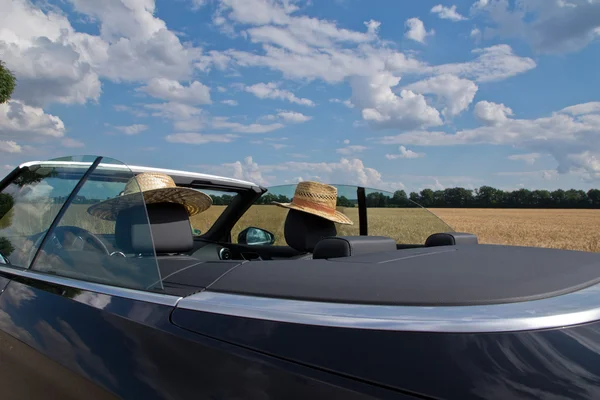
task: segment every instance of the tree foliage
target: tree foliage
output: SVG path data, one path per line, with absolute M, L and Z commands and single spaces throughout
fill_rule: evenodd
M 385 192 L 372 192 L 367 194 L 366 199 L 367 207 L 384 208 L 401 208 L 422 206 L 428 208 L 585 208 L 591 208 L 600 209 L 600 189 L 592 189 L 587 192 L 573 189 L 567 190 L 558 189 L 553 191 L 520 189 L 515 191 L 505 191 L 488 186 L 484 186 L 473 190 L 458 187 L 441 190 L 424 189 L 419 192 L 412 192 L 408 195 L 403 189 L 393 193 Z M 254 204 L 265 205 L 273 204 L 275 202 L 288 203 L 293 200 L 286 196 L 266 193 Z M 341 196 L 337 200 L 337 207 L 357 207 L 357 200 Z M 229 205 L 234 197 L 225 195 L 223 196 L 212 196 L 214 205 Z
M 514 191 L 505 191 L 488 186 L 483 186 L 477 189 L 471 190 L 460 188 L 450 188 L 443 190 L 434 191 L 427 189 L 411 194 L 411 200 L 415 201 L 424 207 L 473 208 L 593 208 L 600 208 L 600 190 L 592 189 L 587 192 L 573 189 L 567 190 L 558 189 L 553 191 L 521 189 Z
M 0 104 L 7 102 L 10 99 L 15 87 L 16 83 L 16 79 L 13 73 L 5 67 L 5 64 L 0 60 Z

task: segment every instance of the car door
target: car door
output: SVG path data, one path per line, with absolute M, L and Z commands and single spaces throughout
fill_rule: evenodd
M 5 262 L 0 267 L 0 284 L 6 284 L 0 298 L 0 376 L 4 398 L 24 398 L 99 399 L 114 398 L 116 394 L 125 395 L 133 388 L 139 391 L 141 386 L 123 383 L 146 378 L 135 364 L 143 360 L 137 353 L 142 352 L 140 338 L 153 331 L 153 324 L 168 324 L 168 316 L 177 298 L 152 289 L 152 285 L 161 282 L 155 257 L 125 258 L 114 254 L 120 250 L 113 240 L 99 239 L 115 235 L 115 223 L 97 218 L 86 212 L 88 206 L 118 194 L 134 175 L 127 167 L 113 160 L 85 158 L 66 158 L 23 168 L 2 191 L 3 203 L 11 206 L 0 214 L 0 245 Z M 143 206 L 143 199 L 140 195 L 131 202 Z M 152 319 L 152 323 L 145 323 L 146 318 Z

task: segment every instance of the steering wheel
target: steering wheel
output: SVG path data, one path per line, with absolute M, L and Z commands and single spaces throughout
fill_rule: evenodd
M 57 226 L 53 232 L 48 238 L 46 243 L 50 243 L 58 249 L 65 249 L 82 250 L 87 247 L 110 256 L 110 252 L 104 243 L 94 234 L 82 228 L 74 226 Z M 41 234 L 33 248 L 35 249 L 39 246 L 41 241 L 44 236 Z

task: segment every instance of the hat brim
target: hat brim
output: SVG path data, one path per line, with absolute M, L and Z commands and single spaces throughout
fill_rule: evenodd
M 145 204 L 152 204 L 164 202 L 182 204 L 190 217 L 206 210 L 212 206 L 212 198 L 203 192 L 188 188 L 174 187 L 172 188 L 164 188 L 149 190 L 143 192 L 144 200 Z M 105 220 L 114 221 L 121 210 L 141 204 L 140 192 L 113 198 L 91 206 L 87 210 L 89 214 Z
M 350 225 L 354 224 L 352 220 L 344 214 L 336 210 L 333 214 L 325 212 L 308 207 L 301 206 L 293 203 L 285 203 L 273 202 L 273 204 L 283 208 L 292 209 L 304 212 L 315 215 L 334 222 L 339 224 Z

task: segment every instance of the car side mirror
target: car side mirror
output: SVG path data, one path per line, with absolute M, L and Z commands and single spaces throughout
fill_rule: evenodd
M 238 244 L 253 245 L 270 245 L 274 244 L 275 240 L 275 235 L 272 233 L 263 229 L 255 227 L 248 227 L 239 233 L 238 238 Z

